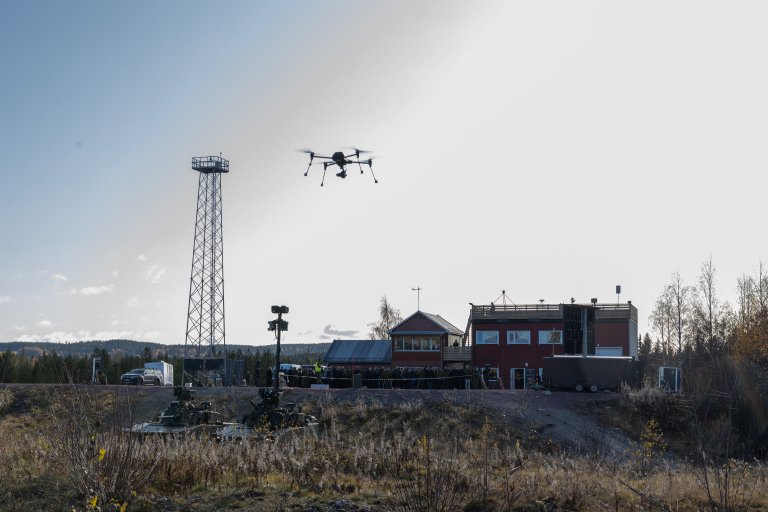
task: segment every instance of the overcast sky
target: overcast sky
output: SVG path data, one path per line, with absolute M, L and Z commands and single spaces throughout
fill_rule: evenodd
M 768 128 L 767 3 L 755 2 L 272 1 L 135 1 L 131 2 L 0 0 L 0 128 L 2 248 L 0 252 L 0 341 L 120 339 L 184 343 L 198 176 L 190 167 L 191 157 L 224 154 L 232 171 L 223 177 L 224 260 L 227 343 L 272 344 L 270 304 L 289 305 L 287 342 L 366 336 L 383 294 L 407 317 L 417 309 L 415 286 L 421 286 L 421 308 L 465 328 L 470 303 L 490 303 L 505 289 L 513 302 L 616 301 L 615 284 L 639 308 L 642 333 L 654 301 L 675 270 L 692 285 L 703 261 L 713 258 L 720 296 L 732 302 L 738 275 L 753 272 L 768 253 L 764 231 Z M 354 170 L 345 181 L 330 174 L 322 189 L 317 166 L 304 178 L 307 157 L 294 149 L 308 147 L 327 153 L 352 145 L 375 151 L 378 183 Z

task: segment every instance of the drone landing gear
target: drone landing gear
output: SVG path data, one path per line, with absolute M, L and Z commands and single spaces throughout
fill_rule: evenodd
M 375 183 L 378 183 L 378 181 L 375 176 L 372 169 L 372 164 L 371 160 L 368 161 L 369 169 L 370 170 Z
M 328 163 L 323 163 L 323 177 L 321 183 L 321 187 L 323 187 L 325 177 L 328 165 Z
M 310 161 L 306 171 L 305 172 L 304 176 L 308 176 L 308 172 L 312 164 L 314 157 L 314 153 L 310 153 Z

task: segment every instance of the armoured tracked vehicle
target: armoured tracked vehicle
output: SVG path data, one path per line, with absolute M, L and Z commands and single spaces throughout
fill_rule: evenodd
M 284 407 L 280 407 L 280 392 L 274 388 L 261 388 L 258 393 L 262 400 L 257 404 L 249 400 L 253 410 L 243 416 L 242 423 L 226 426 L 216 432 L 216 436 L 222 439 L 255 438 L 267 436 L 289 429 L 303 428 L 314 429 L 319 423 L 314 416 L 300 412 L 295 403 L 286 403 Z
M 176 387 L 173 394 L 178 399 L 169 403 L 168 408 L 160 414 L 155 422 L 146 422 L 135 425 L 129 430 L 133 433 L 142 434 L 186 434 L 196 430 L 204 425 L 222 425 L 219 413 L 213 410 L 210 402 L 201 402 L 195 405 L 195 391 L 182 387 Z

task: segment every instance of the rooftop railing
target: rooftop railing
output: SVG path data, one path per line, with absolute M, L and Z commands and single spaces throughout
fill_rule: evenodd
M 504 304 L 500 305 L 492 304 L 490 305 L 472 305 L 470 319 L 493 318 L 497 316 L 503 316 L 504 313 L 521 312 L 536 313 L 534 312 L 544 313 L 550 316 L 554 312 L 559 312 L 562 306 L 567 306 L 571 304 Z M 616 312 L 624 312 L 629 313 L 629 317 L 633 320 L 637 321 L 637 308 L 630 303 L 599 303 L 595 304 L 572 304 L 576 306 L 594 307 L 597 311 Z

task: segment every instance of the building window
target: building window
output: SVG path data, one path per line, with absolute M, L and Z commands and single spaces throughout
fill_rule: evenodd
M 432 351 L 436 349 L 432 347 L 435 343 L 435 338 L 433 337 L 426 337 L 422 338 L 422 350 L 427 351 Z
M 499 344 L 499 331 L 476 331 L 476 344 Z
M 562 338 L 563 339 L 561 330 L 543 330 L 539 332 L 539 345 L 552 344 L 563 344 Z
M 531 344 L 531 331 L 515 330 L 517 331 L 507 331 L 507 344 Z
M 397 338 L 396 346 L 398 351 L 440 351 L 439 339 L 435 337 L 429 337 L 425 336 L 421 337 L 417 336 L 402 336 Z

